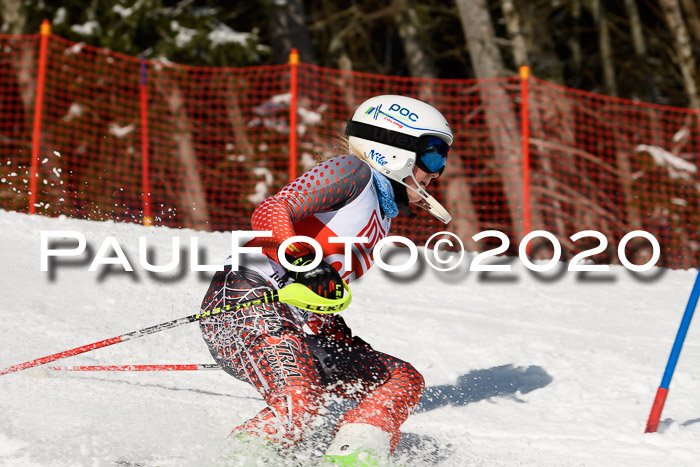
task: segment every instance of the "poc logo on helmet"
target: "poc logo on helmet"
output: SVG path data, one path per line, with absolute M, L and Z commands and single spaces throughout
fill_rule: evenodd
M 396 111 L 401 115 L 406 117 L 410 120 L 414 122 L 415 122 L 419 119 L 418 115 L 410 111 L 408 108 L 402 107 L 398 104 L 392 104 L 389 109 L 389 111 Z

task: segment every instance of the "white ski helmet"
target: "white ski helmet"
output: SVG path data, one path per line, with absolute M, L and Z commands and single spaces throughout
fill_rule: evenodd
M 390 179 L 417 193 L 424 201 L 418 204 L 444 223 L 448 223 L 452 218 L 445 208 L 426 192 L 415 179 L 413 169 L 417 164 L 423 171 L 442 173 L 449 147 L 453 141 L 453 136 L 447 120 L 437 109 L 419 100 L 399 95 L 383 95 L 369 98 L 357 108 L 347 125 L 345 133 L 351 146 L 361 154 L 369 165 Z M 429 154 L 439 157 L 434 171 L 425 165 L 423 156 L 430 147 Z M 418 189 L 407 185 L 403 180 L 408 177 L 412 177 Z

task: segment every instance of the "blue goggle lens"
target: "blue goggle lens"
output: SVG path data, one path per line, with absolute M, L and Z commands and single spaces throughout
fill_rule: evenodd
M 430 136 L 428 139 L 428 144 L 426 148 L 426 152 L 419 158 L 422 164 L 430 173 L 434 173 L 438 172 L 445 167 L 447 155 L 449 147 L 444 141 L 436 137 Z

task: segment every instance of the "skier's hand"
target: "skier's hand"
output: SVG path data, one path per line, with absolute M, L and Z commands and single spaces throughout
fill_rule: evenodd
M 333 299 L 338 299 L 343 297 L 344 290 L 341 278 L 337 270 L 323 260 L 319 265 L 308 271 L 302 272 L 288 271 L 289 275 L 297 282 L 306 286 L 315 293 L 324 298 Z M 302 266 L 312 263 L 315 257 L 315 252 L 301 244 L 296 243 L 289 246 L 285 252 L 285 257 L 289 263 L 295 266 Z

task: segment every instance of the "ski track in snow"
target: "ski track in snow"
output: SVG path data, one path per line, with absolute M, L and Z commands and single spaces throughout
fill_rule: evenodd
M 700 461 L 700 324 L 692 324 L 671 385 L 658 434 L 642 433 L 697 271 L 653 270 L 654 279 L 641 280 L 618 265 L 600 276 L 564 272 L 555 278 L 529 271 L 514 259 L 512 272 L 486 275 L 464 272 L 438 273 L 426 267 L 416 278 L 385 273 L 376 267 L 352 286 L 354 302 L 344 315 L 352 330 L 378 349 L 409 361 L 425 376 L 427 388 L 420 406 L 402 427 L 403 439 L 393 460 L 402 465 L 481 466 L 697 466 Z M 195 323 L 0 377 L 0 466 L 171 466 L 218 465 L 230 430 L 265 407 L 261 398 L 251 387 L 218 371 L 172 372 L 59 372 L 47 370 L 50 365 L 99 365 L 213 362 Z M 211 273 L 150 274 L 139 266 L 138 236 L 146 236 L 158 264 L 165 264 L 171 256 L 171 238 L 177 235 L 186 252 L 192 235 L 206 254 L 199 263 L 218 264 L 230 253 L 230 235 L 124 224 L 48 218 L 0 211 L 0 251 L 4 288 L 0 309 L 0 369 L 5 367 L 196 313 Z M 40 235 L 41 231 L 76 230 L 86 235 L 93 256 L 106 236 L 116 237 L 136 272 L 126 273 L 103 267 L 97 272 L 87 272 L 92 256 L 64 260 L 52 273 L 40 272 Z M 298 465 L 322 453 L 334 420 L 347 405 L 335 401 L 327 422 L 300 449 Z

